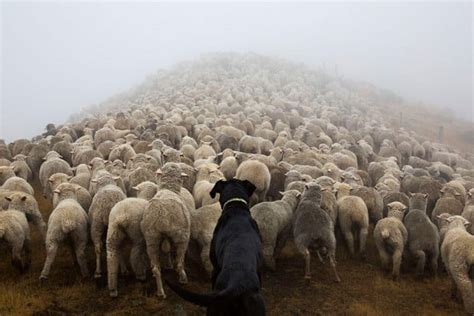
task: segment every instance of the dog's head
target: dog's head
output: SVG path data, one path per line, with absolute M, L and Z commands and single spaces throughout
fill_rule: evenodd
M 215 198 L 216 194 L 220 194 L 219 201 L 222 207 L 229 199 L 239 198 L 244 200 L 248 203 L 250 198 L 254 192 L 256 188 L 254 184 L 247 180 L 230 179 L 232 180 L 226 181 L 220 180 L 216 182 L 213 188 L 210 193 L 211 198 Z

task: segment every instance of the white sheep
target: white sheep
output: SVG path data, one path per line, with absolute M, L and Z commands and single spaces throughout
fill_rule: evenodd
M 301 193 L 297 189 L 284 192 L 280 192 L 282 195 L 282 199 L 277 201 L 260 203 L 252 207 L 250 211 L 258 225 L 262 239 L 262 248 L 264 263 L 270 270 L 275 270 L 275 254 L 277 255 L 282 250 L 291 234 L 292 222 L 294 212 L 298 204 Z
M 236 179 L 243 180 L 248 180 L 256 186 L 256 189 L 250 200 L 250 205 L 252 206 L 260 202 L 265 201 L 266 195 L 268 191 L 270 186 L 271 176 L 270 172 L 267 166 L 261 162 L 256 160 L 247 160 L 240 164 L 236 172 Z
M 124 262 L 122 251 L 123 243 L 126 238 L 130 239 L 132 243 L 130 255 L 130 263 L 135 275 L 138 280 L 145 280 L 147 264 L 145 240 L 141 231 L 140 226 L 144 210 L 148 204 L 148 200 L 137 198 L 127 198 L 115 204 L 110 213 L 106 240 L 107 258 L 108 284 L 110 296 L 115 298 L 118 294 L 117 287 L 117 275 L 120 262 Z
M 466 230 L 466 226 L 473 225 L 461 216 L 449 216 L 451 217 L 440 219 L 448 222 L 448 229 L 445 234 L 443 242 L 441 246 L 441 254 L 443 262 L 453 282 L 452 292 L 455 297 L 459 290 L 461 294 L 465 309 L 470 314 L 474 314 L 474 282 L 469 276 L 469 272 L 474 266 L 474 236 L 470 235 Z
M 165 298 L 161 277 L 161 271 L 159 259 L 160 246 L 164 240 L 169 240 L 176 250 L 176 270 L 179 276 L 179 283 L 187 283 L 187 277 L 184 267 L 184 259 L 188 245 L 190 236 L 190 215 L 188 209 L 180 195 L 182 180 L 181 168 L 175 163 L 168 163 L 163 166 L 158 191 L 154 198 L 150 201 L 144 212 L 141 224 L 141 229 L 146 241 L 147 252 L 150 259 L 152 271 L 156 279 L 157 287 L 157 295 Z
M 48 223 L 48 228 L 45 241 L 46 251 L 46 258 L 43 269 L 40 276 L 40 280 L 46 280 L 50 272 L 51 266 L 55 259 L 59 244 L 70 237 L 73 243 L 76 257 L 78 263 L 83 277 L 88 277 L 89 272 L 85 255 L 85 251 L 88 239 L 87 230 L 88 229 L 87 214 L 76 199 L 76 188 L 72 185 L 68 183 L 62 183 L 54 190 L 59 196 L 60 202 L 51 214 Z
M 351 186 L 345 183 L 336 183 L 333 188 L 337 194 L 338 218 L 339 225 L 344 236 L 348 247 L 351 254 L 354 255 L 355 251 L 354 246 L 354 242 L 353 227 L 357 227 L 359 240 L 359 253 L 364 256 L 369 223 L 368 214 L 368 210 L 363 200 L 357 196 L 350 196 Z
M 30 236 L 29 228 L 25 214 L 14 209 L 9 209 L 9 210 L 0 212 L 0 241 L 3 240 L 7 242 L 11 248 L 12 254 L 12 265 L 23 272 L 29 268 L 31 261 Z M 22 257 L 26 257 L 23 260 Z
M 399 278 L 401 261 L 404 248 L 407 242 L 408 237 L 408 233 L 402 221 L 403 221 L 404 214 L 408 208 L 403 204 L 399 202 L 392 202 L 387 205 L 388 209 L 388 216 L 378 221 L 374 229 L 374 240 L 379 253 L 383 268 L 388 268 L 391 259 L 393 264 L 392 276 L 395 280 Z
M 125 199 L 127 197 L 122 190 L 116 185 L 113 177 L 104 176 L 97 179 L 91 180 L 91 183 L 96 183 L 98 189 L 92 200 L 88 215 L 89 215 L 89 219 L 91 232 L 90 232 L 95 251 L 96 259 L 96 267 L 94 277 L 96 278 L 100 278 L 102 274 L 101 270 L 101 266 L 102 238 L 103 235 L 108 226 L 109 214 L 114 205 L 120 201 Z

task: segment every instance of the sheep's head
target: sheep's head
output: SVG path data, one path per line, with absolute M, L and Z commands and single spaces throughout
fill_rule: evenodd
M 448 228 L 448 229 L 457 228 L 461 228 L 465 229 L 470 228 L 471 224 L 468 220 L 461 216 L 457 215 L 447 217 L 445 216 L 441 216 L 445 214 L 442 214 L 437 217 L 442 223 L 443 221 L 447 222 Z
M 387 203 L 388 213 L 388 217 L 395 217 L 401 220 L 403 220 L 404 214 L 407 212 L 408 208 L 408 207 L 404 205 L 404 204 L 397 201 L 395 201 L 388 204 Z

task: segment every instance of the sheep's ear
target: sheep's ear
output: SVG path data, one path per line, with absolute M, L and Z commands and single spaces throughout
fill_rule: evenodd
M 428 198 L 428 194 L 424 193 L 426 194 L 423 194 L 424 198 L 427 199 Z
M 461 196 L 461 194 L 457 192 L 456 191 L 455 196 Z
M 157 169 L 156 174 L 158 175 L 162 175 L 162 173 L 163 173 L 161 169 L 159 169 L 161 168 Z
M 48 182 L 52 183 L 54 181 L 52 180 L 54 179 L 50 178 L 49 177 Z
M 439 191 L 440 193 L 444 193 L 445 192 L 444 189 L 440 189 Z
M 321 191 L 322 192 L 327 191 L 327 188 L 321 188 L 320 192 Z
M 467 221 L 464 223 L 464 225 L 467 229 L 468 228 L 471 226 L 471 222 Z
M 298 192 L 296 195 L 297 199 L 298 198 L 302 195 L 301 192 Z
M 27 198 L 26 194 L 25 196 L 24 194 L 21 198 L 21 201 L 25 201 Z
M 389 204 L 387 204 L 387 207 L 390 211 L 392 209 L 393 205 Z
M 304 187 L 306 188 L 304 189 L 309 189 L 309 185 L 307 184 L 306 183 Z
M 131 188 L 134 189 L 132 190 L 139 191 L 139 188 L 136 186 L 135 186 Z
M 116 176 L 112 177 L 114 180 L 119 180 L 120 178 L 120 176 Z
M 52 192 L 59 194 L 60 192 L 60 190 L 58 189 L 56 189 Z
M 329 174 L 330 172 L 331 174 L 332 170 L 330 167 L 327 171 L 328 171 Z
M 256 189 L 256 186 L 254 184 L 247 180 L 243 180 L 242 183 L 247 191 L 249 197 L 252 196 L 252 195 Z
M 284 195 L 284 191 L 279 191 L 279 193 L 282 197 Z
M 469 197 L 472 197 L 472 193 L 470 192 L 467 193 Z
M 410 197 L 414 197 L 415 193 L 409 192 Z
M 68 176 L 67 179 L 70 180 L 74 177 L 72 176 Z
M 11 202 L 13 200 L 9 197 L 5 197 L 5 199 L 9 202 Z
M 222 180 L 218 180 L 220 181 L 217 181 L 212 189 L 209 194 L 210 194 L 211 198 L 215 198 L 218 193 L 220 194 L 222 191 L 226 183 L 226 182 Z
M 96 179 L 92 179 L 91 181 L 92 183 L 96 183 L 99 181 Z
M 187 178 L 189 176 L 185 173 L 181 173 L 181 177 L 183 177 Z

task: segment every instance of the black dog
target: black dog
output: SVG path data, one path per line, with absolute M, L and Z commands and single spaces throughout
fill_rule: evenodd
M 213 198 L 219 193 L 220 201 L 223 211 L 214 230 L 210 251 L 210 258 L 213 265 L 212 281 L 213 293 L 208 295 L 204 294 L 197 294 L 184 289 L 164 279 L 168 286 L 184 299 L 198 305 L 207 307 L 207 315 L 265 315 L 265 304 L 260 289 L 261 282 L 260 275 L 260 268 L 262 264 L 261 239 L 257 223 L 253 220 L 249 211 L 249 199 L 255 190 L 255 186 L 247 180 L 232 179 L 228 181 L 218 181 L 210 193 Z

